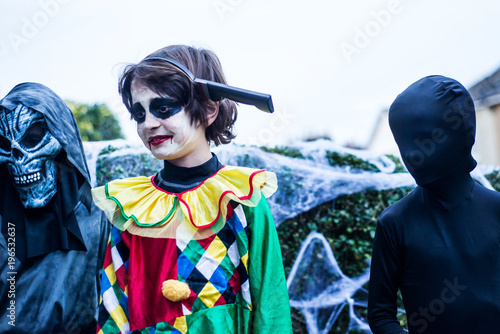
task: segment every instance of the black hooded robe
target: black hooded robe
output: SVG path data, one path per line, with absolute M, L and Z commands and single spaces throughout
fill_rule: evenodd
M 464 87 L 455 80 L 440 76 L 430 76 L 417 81 L 398 96 L 390 108 L 389 117 L 390 125 L 405 164 L 418 185 L 414 191 L 384 211 L 378 220 L 373 250 L 369 291 L 368 317 L 371 329 L 376 334 L 405 333 L 396 319 L 397 290 L 401 290 L 410 333 L 454 334 L 458 333 L 471 334 L 500 333 L 500 193 L 489 190 L 472 180 L 469 173 L 477 165 L 471 154 L 475 133 L 475 117 L 472 99 Z
M 95 333 L 96 325 L 95 319 L 99 300 L 100 270 L 102 266 L 109 230 L 109 223 L 104 213 L 93 204 L 90 191 L 90 177 L 78 128 L 72 113 L 62 99 L 45 86 L 35 83 L 24 83 L 15 86 L 0 103 L 2 113 L 13 109 L 20 103 L 43 114 L 50 132 L 60 143 L 63 151 L 58 160 L 58 191 L 50 203 L 58 210 L 56 214 L 46 209 L 49 219 L 37 216 L 30 217 L 25 213 L 7 168 L 2 165 L 0 176 L 0 226 L 3 235 L 0 235 L 0 333 L 58 334 L 63 333 Z M 9 258 L 9 227 L 16 224 L 15 241 L 16 251 L 21 257 Z M 51 224 L 54 218 L 58 223 Z

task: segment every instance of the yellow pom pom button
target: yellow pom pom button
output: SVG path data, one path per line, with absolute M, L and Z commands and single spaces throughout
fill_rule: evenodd
M 179 281 L 170 279 L 163 282 L 162 285 L 162 293 L 165 298 L 173 302 L 181 301 L 188 298 L 191 293 L 191 291 L 188 284 L 184 282 Z

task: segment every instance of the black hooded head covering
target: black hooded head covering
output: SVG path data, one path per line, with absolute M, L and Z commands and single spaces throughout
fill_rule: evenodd
M 422 78 L 411 85 L 396 98 L 389 110 L 389 123 L 403 160 L 408 170 L 419 185 L 427 185 L 453 172 L 469 172 L 474 169 L 477 164 L 470 153 L 475 140 L 475 111 L 472 99 L 467 90 L 456 80 L 444 76 L 434 75 Z
M 76 121 L 71 111 L 64 101 L 55 93 L 47 87 L 41 84 L 28 82 L 16 85 L 0 102 L 0 106 L 10 110 L 14 110 L 18 104 L 22 104 L 43 114 L 45 118 L 51 134 L 56 137 L 66 153 L 68 159 L 86 180 L 90 185 L 90 178 L 84 154 L 84 150 Z
M 82 250 L 86 249 L 74 212 L 75 207 L 80 200 L 90 212 L 91 204 L 90 179 L 80 135 L 76 121 L 71 111 L 64 101 L 48 87 L 38 83 L 22 83 L 15 86 L 0 102 L 0 112 L 9 112 L 13 110 L 20 104 L 35 110 L 43 114 L 50 133 L 58 140 L 62 147 L 62 151 L 56 159 L 57 177 L 57 193 L 45 208 L 39 209 L 25 210 L 18 196 L 10 175 L 5 166 L 1 166 L 0 181 L 0 214 L 5 222 L 16 223 L 16 255 L 21 261 L 57 250 Z M 6 235 L 6 223 L 2 227 L 2 233 Z

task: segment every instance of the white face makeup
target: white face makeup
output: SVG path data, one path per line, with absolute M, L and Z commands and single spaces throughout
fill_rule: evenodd
M 211 158 L 211 155 L 208 142 L 205 137 L 205 126 L 192 124 L 190 116 L 173 99 L 168 96 L 161 96 L 139 82 L 133 82 L 131 89 L 133 108 L 133 116 L 137 122 L 137 131 L 144 144 L 152 153 L 157 159 L 166 160 L 175 165 L 186 167 L 191 167 L 199 165 Z

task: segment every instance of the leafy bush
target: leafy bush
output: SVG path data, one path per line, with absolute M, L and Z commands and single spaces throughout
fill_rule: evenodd
M 497 170 L 492 173 L 485 176 L 494 188 L 498 191 L 500 191 L 500 170 Z
M 395 167 L 394 173 L 401 173 L 408 172 L 406 168 L 402 162 L 401 162 L 400 158 L 390 154 L 385 155 L 390 159 L 396 164 L 396 169 Z
M 121 138 L 124 138 L 118 122 L 108 107 L 104 104 L 96 104 L 90 105 L 72 102 L 73 101 L 66 101 L 67 104 L 72 111 L 77 122 L 81 136 L 83 141 L 92 141 L 109 140 Z
M 357 277 L 366 270 L 368 266 L 364 260 L 371 256 L 374 235 L 378 216 L 385 208 L 399 200 L 411 191 L 412 187 L 406 187 L 382 191 L 369 190 L 349 195 L 339 196 L 336 200 L 324 203 L 317 207 L 312 209 L 282 223 L 278 228 L 278 235 L 280 240 L 286 276 L 288 276 L 299 251 L 301 244 L 311 231 L 318 231 L 325 236 L 332 249 L 340 267 L 345 274 L 350 277 Z M 329 333 L 346 333 L 350 319 L 345 309 Z M 292 309 L 292 314 L 294 329 L 294 333 L 307 333 L 304 317 L 296 309 Z
M 331 166 L 348 166 L 354 169 L 358 169 L 375 172 L 379 172 L 379 169 L 374 165 L 366 161 L 351 154 L 342 154 L 337 152 L 331 151 L 326 151 L 326 157 L 328 161 Z
M 163 161 L 155 159 L 148 153 L 142 153 L 134 155 L 130 154 L 122 155 L 110 159 L 108 158 L 109 154 L 117 150 L 115 147 L 109 146 L 102 151 L 100 153 L 96 163 L 96 182 L 97 186 L 102 185 L 113 180 L 130 177 L 134 177 L 142 175 L 146 176 L 150 176 L 155 174 L 163 168 Z
M 305 158 L 302 154 L 299 149 L 295 148 L 291 148 L 286 146 L 270 148 L 265 146 L 261 146 L 260 149 L 265 152 L 281 154 L 280 155 L 296 158 L 305 159 Z

